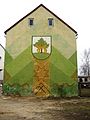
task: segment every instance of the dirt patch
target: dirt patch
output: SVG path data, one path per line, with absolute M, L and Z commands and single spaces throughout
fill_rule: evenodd
M 90 120 L 90 98 L 83 98 L 75 99 L 77 98 L 69 99 L 42 99 L 31 97 L 11 97 L 1 96 L 0 99 L 0 120 L 79 120 Z

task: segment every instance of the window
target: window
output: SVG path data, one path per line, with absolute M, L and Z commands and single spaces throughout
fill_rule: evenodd
M 85 78 L 85 82 L 87 82 L 87 78 Z
M 82 78 L 80 78 L 79 81 L 82 82 L 83 82 Z
M 49 18 L 48 20 L 48 24 L 49 26 L 53 26 L 54 25 L 53 20 L 53 18 Z
M 35 19 L 31 18 L 29 20 L 29 25 L 32 26 L 34 25 L 34 20 Z

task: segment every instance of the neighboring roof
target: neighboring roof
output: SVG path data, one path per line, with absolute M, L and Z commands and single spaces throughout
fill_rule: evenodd
M 5 51 L 5 48 L 0 44 L 0 45 Z
M 44 8 L 48 11 L 58 19 L 68 27 L 77 35 L 77 32 L 70 26 L 56 15 L 42 4 L 41 4 L 32 11 L 22 18 L 17 22 L 9 28 L 4 32 L 5 34 L 11 29 L 15 26 L 25 18 L 31 14 L 35 11 L 40 7 L 42 6 Z
M 90 76 L 84 75 L 80 76 L 77 77 L 79 78 L 90 78 Z

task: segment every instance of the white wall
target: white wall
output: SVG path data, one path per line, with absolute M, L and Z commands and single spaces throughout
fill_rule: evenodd
M 0 80 L 3 80 L 3 74 L 4 76 L 3 72 L 4 73 L 4 50 L 0 45 L 0 55 L 2 58 L 0 60 L 0 69 L 3 69 L 1 72 L 0 70 Z

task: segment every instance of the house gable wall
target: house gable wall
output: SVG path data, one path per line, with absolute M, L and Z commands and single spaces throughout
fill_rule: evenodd
M 34 12 L 24 19 L 10 30 L 7 33 L 7 49 L 10 54 L 13 58 L 17 57 L 20 53 L 28 47 L 31 43 L 32 36 L 52 36 L 53 41 L 52 39 L 53 44 L 55 47 L 56 48 L 67 58 L 69 58 L 73 53 L 74 52 L 75 52 L 76 45 L 75 41 L 76 43 L 75 36 L 76 34 L 69 28 L 58 19 L 49 12 L 42 7 L 41 7 L 39 8 Z M 54 20 L 54 26 L 52 27 L 48 26 L 48 18 L 53 18 Z M 30 26 L 29 23 L 29 18 L 34 18 L 34 26 Z M 59 43 L 61 44 L 58 44 Z
M 25 87 L 29 93 L 29 90 L 31 90 L 33 82 L 34 72 L 34 60 L 31 51 L 32 36 L 51 36 L 52 38 L 52 52 L 50 58 L 50 84 L 50 88 L 51 94 L 58 95 L 75 96 L 77 95 L 77 62 L 76 58 L 77 54 L 76 45 L 76 35 L 74 31 L 73 31 L 55 16 L 41 6 L 37 10 L 33 12 L 9 30 L 6 35 L 6 45 L 5 64 L 5 73 L 4 75 L 5 83 L 10 86 L 20 85 L 22 88 Z M 54 26 L 48 26 L 48 18 L 53 18 L 54 22 Z M 32 26 L 29 25 L 29 20 L 30 18 L 34 18 L 34 25 Z M 59 88 L 62 92 L 63 90 L 63 93 L 59 93 Z

